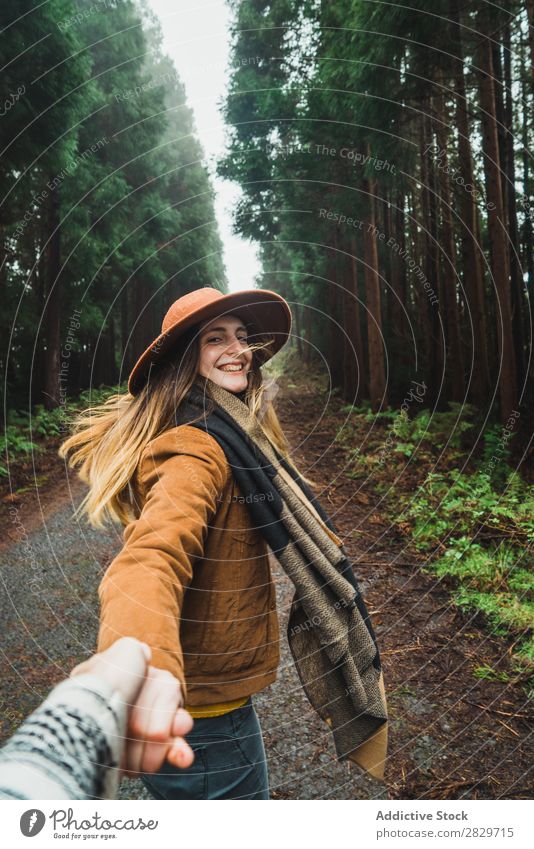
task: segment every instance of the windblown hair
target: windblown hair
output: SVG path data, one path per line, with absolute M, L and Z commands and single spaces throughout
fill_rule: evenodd
M 184 333 L 170 358 L 152 368 L 148 379 L 138 394 L 133 395 L 128 391 L 112 395 L 102 404 L 85 409 L 74 418 L 71 435 L 59 446 L 59 456 L 67 461 L 70 468 L 79 467 L 78 476 L 89 486 L 89 490 L 76 511 L 76 516 L 85 513 L 92 527 L 102 528 L 107 520 L 125 525 L 139 516 L 134 478 L 143 452 L 150 441 L 176 425 L 177 411 L 197 377 L 200 354 L 199 329 L 198 324 Z M 252 351 L 252 362 L 244 401 L 258 419 L 266 436 L 292 468 L 298 471 L 289 456 L 289 446 L 271 400 L 265 394 L 266 388 L 261 369 L 266 359 L 263 351 L 272 341 L 257 333 L 253 338 L 261 340 L 241 349 Z M 207 415 L 212 411 L 214 402 L 208 398 Z M 310 486 L 314 482 L 299 472 L 302 479 Z

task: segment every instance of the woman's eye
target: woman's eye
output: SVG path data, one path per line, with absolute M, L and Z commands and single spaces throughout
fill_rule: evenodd
M 212 342 L 220 341 L 221 337 L 212 337 L 207 339 L 207 341 L 211 343 Z M 238 337 L 238 341 L 242 342 L 247 343 L 247 337 Z

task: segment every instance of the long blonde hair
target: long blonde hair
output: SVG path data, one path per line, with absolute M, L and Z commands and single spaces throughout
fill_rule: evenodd
M 68 458 L 68 467 L 79 467 L 78 476 L 89 486 L 89 490 L 76 511 L 75 518 L 84 513 L 93 527 L 102 528 L 108 519 L 125 525 L 139 516 L 139 512 L 133 480 L 142 454 L 148 443 L 175 425 L 177 411 L 197 377 L 200 353 L 198 325 L 184 332 L 171 358 L 152 369 L 150 377 L 138 394 L 133 395 L 128 391 L 111 395 L 104 403 L 86 409 L 76 415 L 72 425 L 72 433 L 61 445 L 58 452 L 62 459 Z M 266 387 L 260 367 L 266 359 L 263 351 L 271 341 L 256 334 L 260 342 L 247 345 L 242 351 L 252 350 L 252 362 L 244 401 L 258 418 L 264 432 L 285 460 L 298 471 L 289 454 L 289 446 L 271 400 L 265 394 Z M 313 481 L 298 472 L 303 480 L 309 485 L 313 485 Z

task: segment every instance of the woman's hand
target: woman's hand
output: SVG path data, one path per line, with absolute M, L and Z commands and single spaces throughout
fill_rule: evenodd
M 131 637 L 126 637 L 118 640 L 106 650 L 95 655 L 75 667 L 69 677 L 84 673 L 92 673 L 106 681 L 120 692 L 129 710 L 125 744 L 121 761 L 121 772 L 134 778 L 140 772 L 156 772 L 167 758 L 172 765 L 181 768 L 189 767 L 194 762 L 194 753 L 183 738 L 193 728 L 193 720 L 189 713 L 182 708 L 183 698 L 179 681 L 168 671 L 149 666 L 151 651 L 149 646 Z
M 189 713 L 182 708 L 183 700 L 179 681 L 168 671 L 149 666 L 140 694 L 132 709 L 129 720 L 128 731 L 131 736 L 126 748 L 126 759 L 123 767 L 126 774 L 132 775 L 138 772 L 156 772 L 166 759 L 177 768 L 189 767 L 194 762 L 194 753 L 182 737 L 193 728 L 193 720 Z

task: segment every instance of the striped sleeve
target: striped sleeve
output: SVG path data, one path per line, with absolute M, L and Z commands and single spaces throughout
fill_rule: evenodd
M 119 787 L 119 767 L 127 721 L 126 706 L 116 690 L 95 675 L 88 673 L 67 679 L 55 687 L 44 702 L 28 717 L 0 751 L 0 799 L 70 799 L 115 798 Z

